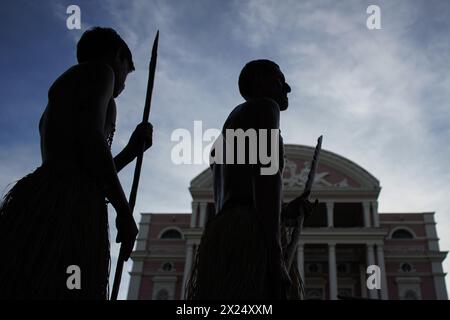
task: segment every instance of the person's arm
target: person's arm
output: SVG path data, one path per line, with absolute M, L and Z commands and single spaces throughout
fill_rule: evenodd
M 129 258 L 137 233 L 137 228 L 130 211 L 128 203 L 117 175 L 114 161 L 105 137 L 104 130 L 107 110 L 109 101 L 113 95 L 114 79 L 114 74 L 112 70 L 109 66 L 101 64 L 92 64 L 86 72 L 90 75 L 84 78 L 86 82 L 80 85 L 81 104 L 80 111 L 80 143 L 82 146 L 82 157 L 86 166 L 102 185 L 105 195 L 115 209 L 117 216 L 116 222 L 118 230 L 117 242 L 122 242 L 124 248 L 123 253 L 125 259 Z
M 86 82 L 81 84 L 80 93 L 81 98 L 80 117 L 80 138 L 82 147 L 83 159 L 86 166 L 90 171 L 100 182 L 107 193 L 107 197 L 116 210 L 121 214 L 125 205 L 126 201 L 120 182 L 117 176 L 115 165 L 104 134 L 104 128 L 108 104 L 113 94 L 114 76 L 112 69 L 106 65 L 102 64 L 92 64 L 86 72 L 89 76 L 85 76 Z
M 90 173 L 95 176 L 102 186 L 106 197 L 114 208 L 117 214 L 116 222 L 117 230 L 117 235 L 116 242 L 122 243 L 121 250 L 121 254 L 124 259 L 128 260 L 134 245 L 138 230 L 118 177 L 113 157 L 109 148 L 104 132 L 107 110 L 109 101 L 113 95 L 114 81 L 114 74 L 111 68 L 105 64 L 90 65 L 87 72 L 89 76 L 84 78 L 86 82 L 81 84 L 79 93 L 81 97 L 80 118 L 80 142 L 83 147 L 82 154 L 83 160 Z
M 264 234 L 264 240 L 269 256 L 269 273 L 271 277 L 272 286 L 276 297 L 282 297 L 283 286 L 282 282 L 284 262 L 282 251 L 280 236 L 280 218 L 282 198 L 282 178 L 281 173 L 278 169 L 274 174 L 262 174 L 261 169 L 265 167 L 270 167 L 271 164 L 264 165 L 258 161 L 258 164 L 252 166 L 252 176 L 253 200 L 258 217 L 258 221 Z M 271 100 L 267 99 L 261 99 L 256 106 L 255 115 L 255 126 L 258 136 L 258 158 L 259 156 L 259 147 L 262 143 L 267 146 L 266 150 L 279 154 L 279 149 L 274 147 L 278 144 L 278 139 L 276 145 L 272 144 L 271 137 L 271 129 L 279 130 L 279 108 L 277 104 Z M 267 133 L 266 138 L 262 138 L 259 134 L 259 129 L 266 129 Z
M 126 166 L 136 158 L 140 152 L 145 151 L 152 146 L 152 142 L 153 126 L 149 123 L 140 123 L 136 128 L 132 134 L 128 143 L 121 152 L 114 157 L 114 161 L 117 172 L 119 172 Z M 145 145 L 144 149 L 141 148 Z
M 281 215 L 282 224 L 288 227 L 294 227 L 299 225 L 303 225 L 303 222 L 311 216 L 317 209 L 319 204 L 317 198 L 314 203 L 302 196 L 299 196 L 288 203 L 283 205 Z
M 119 172 L 131 162 L 135 159 L 134 158 L 126 147 L 123 150 L 114 157 L 114 161 L 117 173 L 118 172 Z

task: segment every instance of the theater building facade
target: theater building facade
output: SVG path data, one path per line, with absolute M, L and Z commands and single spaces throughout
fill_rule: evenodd
M 448 299 L 442 263 L 448 253 L 440 251 L 434 212 L 404 213 L 378 213 L 378 197 L 381 189 L 379 181 L 367 171 L 355 163 L 335 153 L 322 150 L 320 161 L 313 188 L 312 199 L 320 199 L 319 209 L 305 224 L 297 249 L 298 267 L 304 279 L 307 299 L 335 299 L 346 296 L 377 299 Z M 189 189 L 192 196 L 192 213 L 187 214 L 171 213 L 142 213 L 136 249 L 132 255 L 133 264 L 127 299 L 183 299 L 184 286 L 193 262 L 205 224 L 214 214 L 212 179 L 210 170 L 206 169 L 191 181 Z M 285 145 L 284 201 L 288 202 L 302 192 L 307 177 L 314 148 L 300 145 Z M 375 282 L 380 284 L 379 288 L 368 289 L 367 281 L 374 273 L 366 267 L 374 265 L 380 267 L 375 272 Z

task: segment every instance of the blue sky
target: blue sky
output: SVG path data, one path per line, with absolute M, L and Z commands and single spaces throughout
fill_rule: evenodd
M 172 165 L 170 151 L 174 144 L 170 139 L 171 132 L 179 127 L 193 131 L 193 120 L 202 120 L 204 128 L 219 128 L 232 108 L 242 101 L 237 90 L 237 75 L 247 61 L 257 58 L 268 58 L 278 62 L 292 88 L 290 109 L 282 114 L 281 125 L 285 142 L 312 145 L 320 134 L 324 135 L 324 148 L 344 156 L 359 164 L 378 178 L 382 186 L 379 202 L 379 212 L 410 212 L 435 211 L 442 251 L 450 248 L 449 158 L 450 150 L 446 147 L 450 137 L 450 74 L 448 70 L 450 63 L 450 1 L 308 1 L 290 0 L 278 1 L 260 0 L 232 1 L 159 1 L 146 0 L 124 1 L 18 1 L 1 2 L 0 19 L 1 106 L 0 129 L 0 190 L 40 165 L 38 122 L 47 100 L 47 90 L 56 77 L 75 62 L 75 44 L 84 29 L 94 25 L 110 26 L 116 29 L 128 43 L 134 55 L 136 71 L 130 75 L 126 90 L 118 99 L 118 127 L 112 151 L 117 152 L 125 145 L 132 130 L 141 118 L 146 86 L 149 52 L 156 30 L 160 30 L 159 56 L 151 118 L 155 128 L 153 147 L 145 158 L 135 216 L 139 221 L 139 212 L 189 212 L 191 199 L 187 189 L 190 180 L 207 165 Z M 71 3 L 81 7 L 82 30 L 67 30 L 66 25 L 66 9 Z M 375 3 L 381 7 L 381 30 L 367 30 L 366 25 L 366 7 Z M 126 190 L 130 189 L 133 166 L 119 174 Z M 129 277 L 125 275 L 120 297 L 125 298 Z M 113 268 L 118 248 L 113 246 Z M 443 267 L 448 273 L 450 264 L 447 260 Z M 115 230 L 111 227 L 111 239 L 115 239 Z

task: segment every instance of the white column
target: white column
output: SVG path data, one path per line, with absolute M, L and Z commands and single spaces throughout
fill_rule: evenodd
M 327 226 L 329 227 L 333 227 L 334 225 L 334 216 L 333 212 L 334 204 L 333 202 L 326 202 L 327 212 Z
M 136 251 L 146 251 L 147 249 L 147 243 L 149 239 L 149 232 L 151 220 L 151 215 L 149 214 L 141 214 L 141 220 L 139 224 L 139 232 L 136 241 Z
M 364 223 L 364 227 L 368 228 L 371 226 L 370 211 L 370 202 L 364 202 L 362 203 L 363 207 L 363 211 Z
M 436 230 L 436 224 L 434 219 L 434 215 L 433 211 L 428 213 L 424 213 L 423 216 L 425 225 L 425 231 L 428 242 L 428 250 L 433 251 L 440 251 L 439 246 L 439 239 Z
M 367 244 L 367 266 L 374 265 L 375 265 L 374 247 L 373 244 Z M 372 299 L 378 299 L 378 296 L 377 289 L 368 289 L 369 291 L 369 297 Z
M 448 300 L 448 297 L 445 282 L 445 274 L 442 267 L 442 263 L 437 261 L 432 261 L 432 271 L 436 296 L 437 300 Z M 436 223 L 434 217 L 434 212 L 430 212 L 428 213 L 424 213 L 423 216 L 424 219 L 426 236 L 428 241 L 428 250 L 433 251 L 440 251 L 438 240 L 439 241 L 436 229 Z
M 133 264 L 132 265 L 132 270 L 130 274 L 130 282 L 128 292 L 128 300 L 135 300 L 139 299 L 139 293 L 142 280 L 142 275 L 144 268 L 144 261 L 138 260 L 132 257 Z M 149 232 L 151 220 L 151 214 L 141 214 L 141 220 L 139 224 L 139 232 L 136 241 L 136 251 L 147 251 L 147 243 L 149 236 Z
M 130 282 L 128 290 L 127 300 L 137 300 L 139 299 L 139 295 L 140 287 L 142 280 L 142 275 L 144 268 L 144 261 L 137 261 L 133 258 L 132 270 L 130 274 Z
M 384 249 L 383 245 L 379 244 L 377 246 L 377 258 L 378 264 L 380 268 L 381 274 L 381 299 L 386 300 L 388 300 L 388 294 L 387 277 L 384 258 Z
M 207 203 L 205 202 L 201 202 L 200 205 L 200 214 L 199 227 L 201 227 L 201 228 L 205 226 L 207 211 Z
M 380 227 L 379 217 L 378 210 L 378 201 L 373 201 L 372 204 L 372 211 L 373 215 L 374 227 Z
M 195 228 L 197 223 L 197 215 L 199 203 L 193 201 L 192 204 L 192 213 L 191 217 L 190 226 L 191 228 Z
M 181 295 L 182 299 L 186 299 L 185 294 L 185 287 L 186 289 L 187 282 L 190 276 L 192 266 L 193 256 L 193 244 L 188 244 L 187 246 L 186 253 L 186 257 L 184 271 L 182 286 L 182 290 Z
M 448 298 L 445 281 L 445 274 L 442 267 L 442 263 L 441 262 L 433 261 L 432 264 L 432 271 L 435 289 L 436 297 L 439 300 L 448 300 Z
M 336 256 L 335 245 L 334 243 L 332 244 L 328 244 L 329 258 L 329 290 L 330 300 L 337 300 L 337 279 L 336 260 Z
M 304 283 L 305 280 L 304 273 L 304 247 L 303 243 L 299 243 L 297 249 L 297 264 L 299 272 Z

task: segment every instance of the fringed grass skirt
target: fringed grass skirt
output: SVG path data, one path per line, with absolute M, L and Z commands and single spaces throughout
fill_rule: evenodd
M 228 300 L 233 299 L 260 299 L 269 298 L 267 264 L 268 266 L 268 256 L 263 244 L 263 237 L 256 223 L 254 214 L 249 207 L 236 206 L 225 211 L 209 220 L 203 234 L 197 253 L 188 288 L 188 299 Z
M 268 270 L 269 259 L 268 252 L 265 247 L 262 232 L 257 222 L 257 216 L 250 206 L 236 206 L 223 212 L 209 220 L 205 228 L 196 256 L 186 291 L 186 298 L 190 300 L 255 300 L 278 299 L 282 297 L 274 297 L 269 281 L 270 277 Z M 286 288 L 286 297 L 292 297 L 290 293 L 299 291 L 292 288 Z
M 0 298 L 5 299 L 108 299 L 109 258 L 108 216 L 104 196 L 95 180 L 80 168 L 74 167 L 62 169 L 49 165 L 44 165 L 18 181 L 5 197 L 0 207 L 0 253 L 1 257 L 0 272 Z M 72 265 L 80 267 L 81 289 L 68 289 L 76 283 L 76 279 L 70 277 L 76 273 L 67 268 Z

